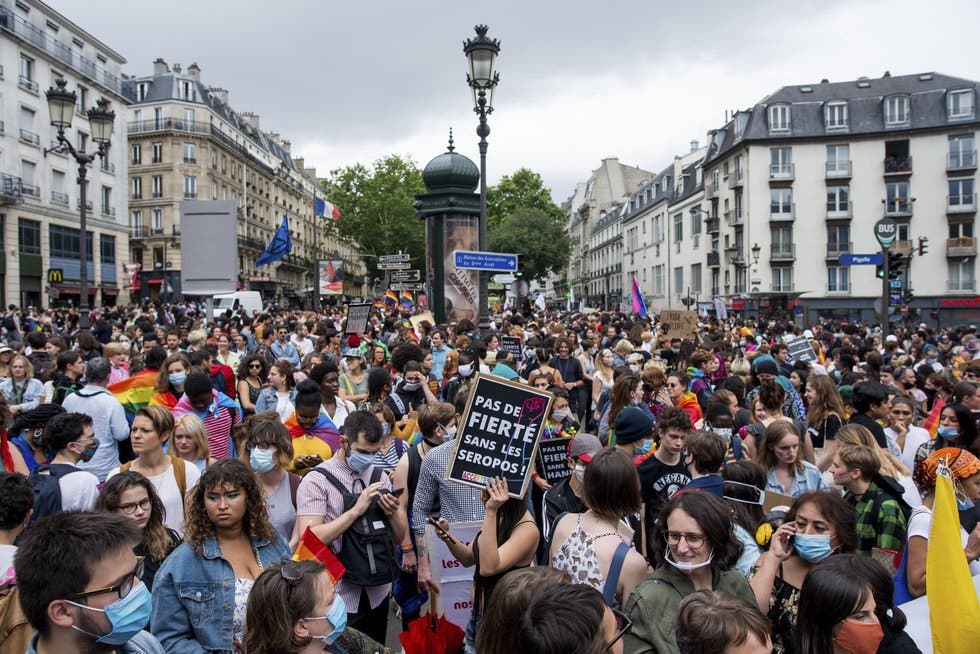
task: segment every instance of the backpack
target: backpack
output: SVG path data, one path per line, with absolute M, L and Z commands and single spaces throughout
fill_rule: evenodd
M 882 492 L 877 495 L 871 510 L 871 515 L 876 516 L 880 515 L 882 503 L 888 499 L 894 499 L 897 503 L 904 517 L 907 526 L 913 509 L 904 499 L 904 489 L 899 482 L 892 478 L 883 476 L 879 474 L 872 479 Z
M 41 464 L 30 473 L 29 478 L 35 492 L 35 503 L 29 525 L 33 525 L 39 519 L 62 511 L 62 497 L 59 479 L 80 469 L 70 464 Z
M 398 567 L 394 557 L 394 548 L 388 518 L 379 507 L 377 501 L 372 501 L 367 511 L 353 522 L 351 526 L 343 535 L 345 542 L 337 556 L 346 568 L 345 581 L 357 586 L 377 586 L 391 583 L 398 575 Z M 320 467 L 311 469 L 321 474 L 342 494 L 344 512 L 350 510 L 358 500 L 359 493 L 348 491 L 334 475 Z M 383 473 L 380 468 L 374 466 L 369 484 L 377 483 Z
M 178 457 L 171 457 L 175 479 L 178 489 L 182 498 L 186 496 L 186 461 Z M 124 472 L 129 471 L 132 465 L 132 461 L 128 461 L 120 465 L 119 471 Z
M 16 323 L 14 319 L 13 314 L 7 314 L 3 319 L 2 325 L 4 329 L 7 333 L 16 332 Z

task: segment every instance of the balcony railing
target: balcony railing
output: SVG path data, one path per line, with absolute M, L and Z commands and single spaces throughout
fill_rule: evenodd
M 885 215 L 905 215 L 910 214 L 912 205 L 910 201 L 906 199 L 898 199 L 885 202 Z
M 853 214 L 852 206 L 850 202 L 842 203 L 838 203 L 826 202 L 826 218 L 831 219 L 851 218 Z
M 828 283 L 826 286 L 826 293 L 846 294 L 851 292 L 851 287 L 850 283 L 846 282 L 844 283 Z
M 970 212 L 976 210 L 976 194 L 962 194 L 960 195 L 953 195 L 947 196 L 947 211 L 951 213 L 962 212 Z
M 776 293 L 788 293 L 793 292 L 794 288 L 794 283 L 771 283 L 771 292 Z
M 739 214 L 734 210 L 730 210 L 725 212 L 724 212 L 723 216 L 727 224 L 732 225 L 737 225 L 742 224 L 743 220 L 743 216 Z
M 39 88 L 37 82 L 26 76 L 20 74 L 18 82 L 18 86 L 21 88 L 32 92 L 37 93 Z
M 898 156 L 886 156 L 883 165 L 885 175 L 906 175 L 912 173 L 912 156 L 906 156 L 900 157 Z
M 184 198 L 191 199 L 193 199 L 197 197 L 197 192 L 195 191 L 189 191 L 185 190 L 184 193 Z
M 116 211 L 114 207 L 104 206 L 101 209 L 101 213 L 104 215 L 113 217 L 116 215 Z
M 720 191 L 720 186 L 718 182 L 709 182 L 706 189 L 706 192 L 709 197 L 714 197 L 718 195 Z
M 912 251 L 914 246 L 912 240 L 895 240 L 890 248 L 890 251 L 904 256 L 909 255 Z
M 852 162 L 848 160 L 846 161 L 830 161 L 826 162 L 826 178 L 849 178 L 852 174 Z
M 770 180 L 790 180 L 794 179 L 795 173 L 795 165 L 787 162 L 786 164 L 770 164 Z
M 185 164 L 196 165 L 197 161 L 196 157 L 184 157 L 183 159 L 183 163 Z
M 40 199 L 41 195 L 39 186 L 27 184 L 21 183 L 21 192 L 24 196 L 28 196 L 33 198 Z
M 732 169 L 729 174 L 728 185 L 730 189 L 734 189 L 742 186 L 744 181 L 744 171 L 740 169 Z
M 977 168 L 977 150 L 968 151 L 953 152 L 947 153 L 947 171 L 957 171 Z
M 853 250 L 853 244 L 849 242 L 846 243 L 840 242 L 828 243 L 826 245 L 827 258 L 837 258 L 843 254 L 850 254 Z
M 210 132 L 210 124 L 206 122 L 196 121 L 189 121 L 173 118 L 162 118 L 158 119 L 151 119 L 139 121 L 131 121 L 128 123 L 127 130 L 129 134 L 154 132 L 163 131 L 175 131 L 193 133 L 206 134 Z
M 947 280 L 947 292 L 956 292 L 973 291 L 976 287 L 975 280 L 971 279 L 969 280 Z
M 100 169 L 105 172 L 112 174 L 116 173 L 115 172 L 115 165 L 112 163 L 107 161 L 103 158 L 101 160 Z
M 135 94 L 131 84 L 125 88 L 120 79 L 111 73 L 103 66 L 84 57 L 78 51 L 49 34 L 42 28 L 15 14 L 11 7 L 0 6 L 0 27 L 10 33 L 42 50 L 64 64 L 111 91 L 130 100 L 135 102 Z
M 770 220 L 774 221 L 795 220 L 795 203 L 790 203 L 786 204 L 782 203 L 779 204 L 771 203 L 770 208 Z
M 67 206 L 69 205 L 69 196 L 68 194 L 56 191 L 51 191 L 51 203 Z
M 946 244 L 946 253 L 947 257 L 954 257 L 975 256 L 977 253 L 977 239 L 974 237 L 959 237 L 947 239 Z
M 795 244 L 771 244 L 770 260 L 791 260 L 795 259 Z
M 39 135 L 28 130 L 20 129 L 19 137 L 21 141 L 35 145 L 39 145 Z
M 709 268 L 715 268 L 720 267 L 720 253 L 716 251 L 712 250 L 707 252 L 707 259 L 706 263 Z
M 162 198 L 164 196 L 163 195 L 162 191 L 159 191 L 155 190 L 151 192 L 151 198 L 156 199 Z
M 706 221 L 706 231 L 710 234 L 720 232 L 720 222 L 718 216 L 711 216 Z
M 22 197 L 22 182 L 20 177 L 15 176 L 4 173 L 0 173 L 0 203 L 5 204 L 10 204 L 20 202 Z

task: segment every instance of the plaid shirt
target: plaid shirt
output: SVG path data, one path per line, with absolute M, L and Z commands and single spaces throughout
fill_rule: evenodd
M 881 490 L 873 481 L 859 501 L 849 490 L 843 497 L 855 508 L 857 515 L 856 525 L 858 536 L 858 544 L 855 552 L 862 555 L 871 556 L 873 548 L 902 551 L 907 525 L 905 517 L 897 501 L 890 495 Z M 873 514 L 877 503 L 880 507 L 877 515 Z M 878 499 L 880 495 L 885 499 Z
M 426 527 L 426 519 L 431 513 L 430 509 L 435 498 L 439 498 L 441 515 L 451 524 L 466 521 L 480 521 L 484 519 L 485 512 L 480 489 L 446 479 L 450 458 L 455 448 L 455 441 L 449 441 L 432 449 L 422 461 L 418 483 L 414 493 L 410 528 L 418 534 L 424 534 Z

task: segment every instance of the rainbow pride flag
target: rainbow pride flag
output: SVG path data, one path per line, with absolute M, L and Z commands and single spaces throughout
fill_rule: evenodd
M 150 400 L 154 393 L 154 389 L 159 371 L 151 370 L 144 370 L 125 380 L 110 385 L 108 389 L 123 406 L 127 416 L 130 421 L 139 409 L 149 405 Z
M 323 564 L 335 585 L 345 573 L 347 569 L 341 562 L 319 538 L 312 532 L 311 528 L 307 526 L 292 556 L 293 561 L 315 560 Z
M 414 297 L 412 291 L 402 291 L 401 296 L 401 305 L 406 308 L 410 309 L 414 307 Z
M 388 289 L 383 297 L 383 301 L 388 304 L 398 304 L 398 294 L 394 290 Z

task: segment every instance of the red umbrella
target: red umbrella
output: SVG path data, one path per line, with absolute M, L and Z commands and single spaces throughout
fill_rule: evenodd
M 463 646 L 465 634 L 461 628 L 434 613 L 430 613 L 413 620 L 408 626 L 408 630 L 400 634 L 399 639 L 404 649 L 405 654 L 457 654 Z

